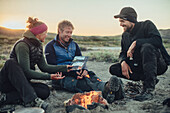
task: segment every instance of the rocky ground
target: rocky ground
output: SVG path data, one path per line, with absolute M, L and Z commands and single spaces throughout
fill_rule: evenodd
M 133 99 L 126 98 L 122 100 L 116 101 L 113 103 L 109 105 L 108 109 L 105 109 L 99 106 L 96 108 L 92 110 L 82 110 L 76 109 L 71 113 L 81 113 L 79 112 L 88 113 L 170 113 L 170 108 L 167 107 L 162 105 L 163 100 L 167 99 L 165 98 L 170 98 L 170 69 L 168 69 L 168 71 L 163 75 L 158 77 L 159 81 L 160 80 L 156 87 L 154 94 L 154 99 L 149 101 L 140 102 L 132 100 Z M 47 113 L 66 113 L 65 107 L 63 102 L 66 100 L 70 99 L 73 95 L 75 93 L 71 93 L 66 91 L 60 90 L 54 91 L 56 90 L 52 90 L 49 98 L 46 101 L 51 104 L 50 105 L 47 110 Z M 87 64 L 87 66 L 89 70 L 93 70 L 103 81 L 108 81 L 111 76 L 108 71 L 109 67 L 110 67 L 111 63 L 99 62 L 89 61 Z M 125 83 L 123 84 L 127 84 L 128 80 L 122 79 L 122 81 Z M 50 84 L 50 81 L 46 81 L 46 82 Z
M 108 106 L 108 109 L 104 109 L 104 108 L 99 106 L 96 108 L 92 110 L 82 110 L 76 109 L 71 113 L 81 113 L 79 112 L 88 113 L 170 113 L 170 108 L 166 107 L 168 106 L 163 106 L 162 103 L 166 98 L 170 98 L 170 69 L 168 69 L 166 73 L 160 76 L 158 76 L 159 82 L 156 86 L 156 88 L 154 94 L 154 98 L 153 100 L 141 102 L 135 101 L 126 97 L 122 100 L 116 101 Z M 71 98 L 74 94 L 74 93 L 69 92 L 62 90 L 51 90 L 51 93 L 49 97 L 46 101 L 47 102 L 50 104 L 46 112 L 47 113 L 66 113 L 66 109 L 63 102 Z M 112 63 L 90 61 L 89 61 L 88 60 L 87 65 L 88 69 L 95 72 L 97 76 L 98 76 L 104 81 L 108 81 L 111 76 L 109 72 L 109 67 L 110 67 Z M 48 81 L 41 81 L 51 86 L 51 81 L 47 80 Z M 122 80 L 125 86 L 129 80 L 122 79 Z M 16 109 L 19 109 L 23 106 L 16 106 Z
M 158 76 L 159 82 L 156 86 L 156 88 L 154 94 L 154 99 L 153 99 L 149 101 L 139 102 L 132 99 L 129 99 L 128 96 L 122 100 L 120 100 L 116 101 L 111 104 L 108 105 L 108 109 L 105 109 L 101 106 L 96 107 L 95 109 L 89 110 L 81 110 L 76 108 L 76 109 L 71 112 L 72 113 L 81 113 L 79 112 L 86 113 L 170 113 L 170 107 L 164 106 L 163 107 L 162 103 L 166 98 L 170 98 L 170 69 L 168 69 L 166 73 L 164 75 Z M 75 94 L 64 90 L 52 90 L 51 88 L 51 93 L 48 99 L 46 100 L 45 101 L 49 103 L 49 105 L 46 111 L 46 113 L 68 113 L 66 112 L 66 108 L 64 105 L 64 101 L 65 101 L 71 98 Z M 109 79 L 112 75 L 110 75 L 108 70 L 111 64 L 112 63 L 98 62 L 92 61 L 88 61 L 87 66 L 89 70 L 93 70 L 103 81 L 108 81 Z M 51 81 L 47 80 L 45 81 L 40 81 L 47 84 L 51 87 Z M 123 79 L 122 80 L 125 86 L 126 85 L 131 81 Z M 18 110 L 19 110 L 24 107 L 22 106 L 16 106 L 15 109 Z M 18 113 L 26 113 L 24 112 L 15 112 Z

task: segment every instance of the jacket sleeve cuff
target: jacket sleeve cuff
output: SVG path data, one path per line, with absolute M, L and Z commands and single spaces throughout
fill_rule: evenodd
M 51 74 L 48 75 L 48 80 L 51 80 Z
M 57 71 L 60 72 L 67 72 L 68 71 L 67 66 L 68 65 L 56 65 Z
M 126 59 L 122 59 L 120 62 L 120 65 L 123 61 L 127 62 L 128 58 L 124 58 Z

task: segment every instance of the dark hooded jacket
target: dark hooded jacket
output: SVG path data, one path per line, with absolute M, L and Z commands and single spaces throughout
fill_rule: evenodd
M 128 60 L 130 58 L 127 58 L 127 52 L 129 48 L 132 43 L 132 42 L 136 40 L 136 44 L 135 51 L 139 51 L 140 47 L 144 44 L 147 43 L 151 44 L 155 47 L 159 49 L 167 65 L 170 65 L 170 57 L 167 52 L 164 46 L 163 45 L 161 36 L 155 25 L 151 22 L 151 21 L 147 20 L 143 22 L 139 22 L 135 23 L 135 25 L 132 31 L 130 32 L 125 32 L 122 34 L 121 47 L 121 52 L 119 58 L 120 62 Z

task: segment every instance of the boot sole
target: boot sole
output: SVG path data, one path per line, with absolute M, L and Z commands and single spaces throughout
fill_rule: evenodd
M 112 76 L 109 81 L 108 83 L 109 87 L 109 91 L 106 99 L 109 104 L 111 104 L 113 102 L 115 102 L 113 101 L 117 98 L 115 96 L 117 95 L 115 95 L 118 90 L 119 90 L 120 86 L 120 80 L 116 77 Z
M 109 81 L 109 85 L 110 91 L 115 92 L 119 90 L 120 86 L 120 84 L 121 84 L 119 79 L 116 77 L 112 76 Z

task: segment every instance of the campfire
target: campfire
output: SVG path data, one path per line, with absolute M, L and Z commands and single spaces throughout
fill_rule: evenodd
M 89 106 L 93 106 L 96 105 L 94 106 L 101 104 L 105 106 L 109 105 L 108 104 L 106 100 L 102 97 L 102 92 L 100 91 L 89 91 L 91 92 L 80 93 L 76 93 L 75 96 L 74 94 L 72 98 L 64 102 L 64 105 L 67 106 L 74 106 L 74 108 L 76 104 L 76 106 L 80 106 L 86 109 L 89 109 Z

